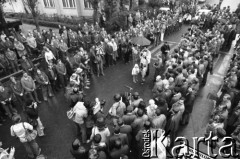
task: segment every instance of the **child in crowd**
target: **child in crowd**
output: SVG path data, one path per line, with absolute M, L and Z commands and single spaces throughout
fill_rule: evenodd
M 132 70 L 133 82 L 136 83 L 138 81 L 138 77 L 137 77 L 140 71 L 138 64 L 135 64 Z

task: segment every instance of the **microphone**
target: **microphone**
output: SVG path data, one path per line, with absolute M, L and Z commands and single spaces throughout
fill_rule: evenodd
M 125 85 L 125 87 L 130 88 L 128 89 L 133 90 L 133 88 L 129 86 Z

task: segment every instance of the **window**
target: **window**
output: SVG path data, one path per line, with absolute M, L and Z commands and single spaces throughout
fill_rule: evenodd
M 55 7 L 54 0 L 43 0 L 45 7 Z
M 92 3 L 91 5 L 90 0 L 84 0 L 84 4 L 85 8 L 90 9 L 92 9 Z
M 62 0 L 63 4 L 63 7 L 66 8 L 75 8 L 76 7 L 75 2 L 75 0 Z

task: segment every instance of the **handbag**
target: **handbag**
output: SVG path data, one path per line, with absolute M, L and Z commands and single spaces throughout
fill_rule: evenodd
M 25 128 L 24 123 L 22 123 L 23 127 L 25 130 L 25 137 L 28 142 L 35 140 L 37 135 L 37 131 L 36 130 L 32 130 L 32 131 Z
M 73 119 L 75 115 L 75 111 L 74 113 L 73 108 L 71 108 L 68 112 L 67 110 L 67 115 L 68 119 L 73 120 Z

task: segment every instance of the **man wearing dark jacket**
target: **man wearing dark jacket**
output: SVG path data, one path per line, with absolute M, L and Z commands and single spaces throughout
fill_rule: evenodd
M 57 92 L 59 87 L 58 84 L 57 72 L 55 67 L 51 64 L 50 65 L 49 63 L 48 68 L 45 72 L 48 77 L 49 80 L 51 84 L 52 88 L 55 92 Z
M 186 99 L 184 101 L 185 110 L 183 114 L 182 120 L 182 124 L 185 125 L 187 125 L 189 121 L 190 115 L 192 112 L 195 99 L 195 92 L 191 89 L 193 88 L 189 88 L 188 91 L 188 93 L 186 95 Z
M 170 47 L 168 43 L 166 42 L 164 42 L 164 44 L 161 48 L 162 56 L 164 64 L 165 63 L 167 59 L 168 54 L 170 50 Z
M 13 75 L 11 78 L 10 76 L 10 80 L 11 82 L 10 87 L 12 90 L 12 91 L 14 94 L 17 100 L 20 104 L 21 105 L 22 105 L 23 110 L 25 109 L 24 105 L 26 98 L 24 92 L 24 90 L 22 86 L 20 81 L 15 79 L 15 78 Z
M 113 64 L 113 48 L 112 43 L 113 42 L 109 41 L 106 46 L 106 50 L 107 58 L 108 64 L 107 62 L 108 66 Z
M 13 115 L 17 114 L 17 111 L 14 107 L 13 109 L 12 102 L 12 93 L 10 89 L 1 85 L 0 86 L 0 100 L 2 107 L 5 111 L 5 112 L 9 117 L 11 119 Z
M 33 72 L 34 66 L 31 60 L 28 59 L 24 56 L 22 56 L 22 58 L 20 62 L 23 70 L 32 76 L 33 76 Z
M 110 158 L 113 159 L 118 159 L 126 155 L 128 155 L 129 151 L 129 146 L 127 145 L 122 145 L 121 138 L 120 140 L 119 138 L 115 140 L 114 144 L 113 149 L 110 153 Z
M 61 87 L 65 87 L 67 82 L 67 73 L 66 66 L 62 63 L 63 62 L 59 59 L 56 65 L 55 64 L 56 72 L 57 70 L 59 80 Z
M 88 159 L 88 153 L 89 149 L 90 149 L 88 145 L 82 145 L 79 140 L 80 139 L 75 139 L 72 144 L 72 149 L 70 151 L 72 155 L 75 159 Z
M 120 119 L 119 117 L 118 121 L 118 125 L 120 129 L 120 133 L 125 134 L 127 135 L 128 139 L 129 145 L 131 145 L 132 139 L 132 127 L 129 125 L 125 125 L 121 117 Z
M 43 95 L 44 101 L 47 101 L 48 99 L 48 94 L 51 98 L 53 96 L 52 89 L 47 75 L 42 71 L 38 69 L 37 68 L 37 72 L 35 78 L 36 80 L 40 85 L 42 89 L 42 93 Z
M 129 145 L 128 139 L 126 134 L 120 133 L 120 129 L 117 125 L 114 129 L 114 133 L 109 139 L 109 151 L 111 151 L 114 147 L 114 142 L 118 139 L 122 140 L 121 141 L 122 146 L 127 145 Z

